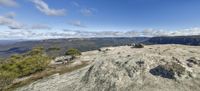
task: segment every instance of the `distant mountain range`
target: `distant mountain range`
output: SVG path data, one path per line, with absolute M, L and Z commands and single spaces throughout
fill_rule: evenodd
M 114 37 L 104 38 L 77 38 L 59 39 L 55 39 L 41 40 L 23 41 L 14 41 L 16 42 L 10 41 L 4 41 L 0 43 L 0 57 L 4 57 L 4 58 L 8 57 L 13 54 L 20 54 L 26 52 L 30 50 L 34 47 L 39 46 L 43 46 L 45 49 L 48 55 L 53 56 L 63 55 L 68 48 L 76 48 L 80 50 L 81 51 L 85 51 L 94 50 L 103 47 L 114 46 L 118 46 L 125 45 L 133 43 L 155 44 L 175 44 L 192 45 L 196 45 L 194 46 L 200 45 L 200 36 L 175 36 L 173 37 L 167 36 L 163 37 L 122 37 L 118 38 Z M 53 51 L 48 49 L 52 49 L 53 48 L 58 48 L 61 50 L 55 50 Z
M 33 47 L 42 46 L 46 49 L 46 51 L 50 56 L 54 56 L 63 55 L 68 48 L 76 48 L 80 50 L 81 51 L 87 51 L 97 49 L 102 47 L 115 46 L 126 45 L 132 43 L 136 43 L 143 42 L 149 39 L 150 38 L 145 37 L 141 37 L 127 38 L 113 38 L 109 37 L 111 38 L 75 38 L 61 39 L 57 39 L 39 40 L 29 41 L 17 42 L 13 44 L 4 45 L 0 45 L 0 56 L 3 57 L 7 57 L 13 54 L 18 54 L 23 53 L 32 49 Z M 60 50 L 54 51 L 48 50 L 53 48 L 60 48 Z
M 26 40 L 0 40 L 0 45 L 4 45 L 13 44 L 17 42 L 21 42 Z
M 200 35 L 195 35 L 197 36 L 173 36 L 169 37 L 171 36 L 161 37 L 155 37 L 151 38 L 144 42 L 144 43 L 149 44 L 177 44 L 190 45 L 194 45 L 195 46 L 200 45 Z

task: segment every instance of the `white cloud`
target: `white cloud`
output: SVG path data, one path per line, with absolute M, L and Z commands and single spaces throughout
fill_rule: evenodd
M 15 7 L 19 5 L 17 3 L 16 0 L 0 0 L 0 5 L 11 7 Z
M 85 25 L 80 22 L 82 21 L 77 20 L 75 21 L 68 22 L 70 23 L 68 24 L 78 27 L 87 27 Z
M 196 27 L 192 28 L 190 28 L 176 31 L 172 32 L 169 33 L 173 36 L 174 35 L 179 35 L 177 36 L 184 35 L 200 35 L 200 28 Z
M 52 28 L 50 26 L 43 24 L 39 24 L 31 25 L 23 24 L 20 22 L 14 19 L 14 17 L 17 15 L 13 12 L 11 12 L 4 15 L 5 16 L 0 16 L 0 25 L 5 26 L 6 26 L 11 29 L 16 29 L 31 30 L 49 30 Z
M 0 25 L 4 25 L 9 27 L 11 29 L 21 29 L 25 26 L 24 25 L 17 21 L 12 18 L 14 17 L 8 16 L 10 17 L 6 16 L 0 16 Z
M 163 30 L 150 29 L 146 29 L 140 32 L 142 33 L 139 35 L 144 36 L 150 36 L 148 37 L 155 36 L 167 36 L 168 34 L 169 33 Z
M 36 8 L 45 14 L 49 16 L 61 16 L 65 15 L 66 11 L 65 13 L 65 9 L 57 9 L 49 8 L 48 4 L 46 3 L 42 0 L 33 0 L 33 2 L 36 6 Z
M 200 28 L 188 28 L 190 29 L 186 29 L 174 30 L 174 31 L 159 29 L 161 30 L 153 29 L 146 29 L 139 33 L 138 35 L 147 36 L 151 37 L 158 36 L 181 36 L 196 35 L 200 35 Z
M 37 30 L 41 30 L 42 29 L 47 30 L 51 30 L 51 27 L 47 25 L 41 24 L 35 24 L 37 25 L 33 25 L 30 29 Z

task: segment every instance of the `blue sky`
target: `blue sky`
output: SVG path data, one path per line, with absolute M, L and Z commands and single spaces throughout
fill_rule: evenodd
M 151 36 L 178 35 L 200 34 L 200 0 L 0 0 L 0 39 L 30 39 L 57 38 L 80 37 L 120 37 Z

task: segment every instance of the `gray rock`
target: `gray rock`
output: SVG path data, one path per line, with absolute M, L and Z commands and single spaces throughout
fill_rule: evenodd
M 196 65 L 199 65 L 200 67 L 200 60 L 199 60 L 194 57 L 192 57 L 187 60 L 187 61 Z
M 189 67 L 193 67 L 193 63 L 187 63 L 188 68 Z
M 111 51 L 106 51 L 106 53 L 95 51 L 83 52 L 83 55 L 81 55 L 79 60 L 87 60 L 87 61 L 91 60 L 91 64 L 81 69 L 74 71 L 73 72 L 46 78 L 36 81 L 30 84 L 17 89 L 17 91 L 200 91 L 200 67 L 196 66 L 192 68 L 188 67 L 186 59 L 192 56 L 199 57 L 200 53 L 199 51 L 200 47 L 196 47 L 179 45 L 147 45 L 143 48 L 130 48 L 130 46 L 112 47 L 106 48 L 102 48 L 102 52 L 105 49 L 111 49 Z M 152 71 L 158 75 L 154 75 L 150 72 L 153 68 L 157 70 Z M 172 59 L 173 56 L 180 61 L 180 63 Z M 191 50 L 195 52 L 193 54 L 189 53 Z M 150 51 L 149 48 L 153 48 Z M 118 52 L 122 52 L 119 55 Z M 131 57 L 127 57 L 128 54 Z M 168 79 L 172 77 L 174 79 Z M 164 52 L 162 51 L 168 49 Z M 189 76 L 189 79 L 186 77 Z M 159 51 L 161 54 L 159 55 Z

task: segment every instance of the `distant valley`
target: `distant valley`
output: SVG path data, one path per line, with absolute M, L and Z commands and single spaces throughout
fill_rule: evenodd
M 0 45 L 8 45 L 13 44 L 19 42 L 26 41 L 24 40 L 0 40 Z
M 150 45 L 153 44 L 178 44 L 189 45 L 193 45 L 195 46 L 200 45 L 200 36 L 177 36 L 171 37 L 167 36 L 169 37 L 118 37 L 98 38 L 78 38 L 60 39 L 55 39 L 41 40 L 23 41 L 1 41 L 0 46 L 0 57 L 6 58 L 13 54 L 19 54 L 24 53 L 30 50 L 34 47 L 40 46 L 44 47 L 48 55 L 49 54 L 51 56 L 56 56 L 63 55 L 68 48 L 76 48 L 80 50 L 81 51 L 86 51 L 95 50 L 102 47 L 117 46 L 128 45 L 132 43 L 141 43 Z M 59 50 L 50 50 L 48 50 L 52 48 L 59 48 Z

